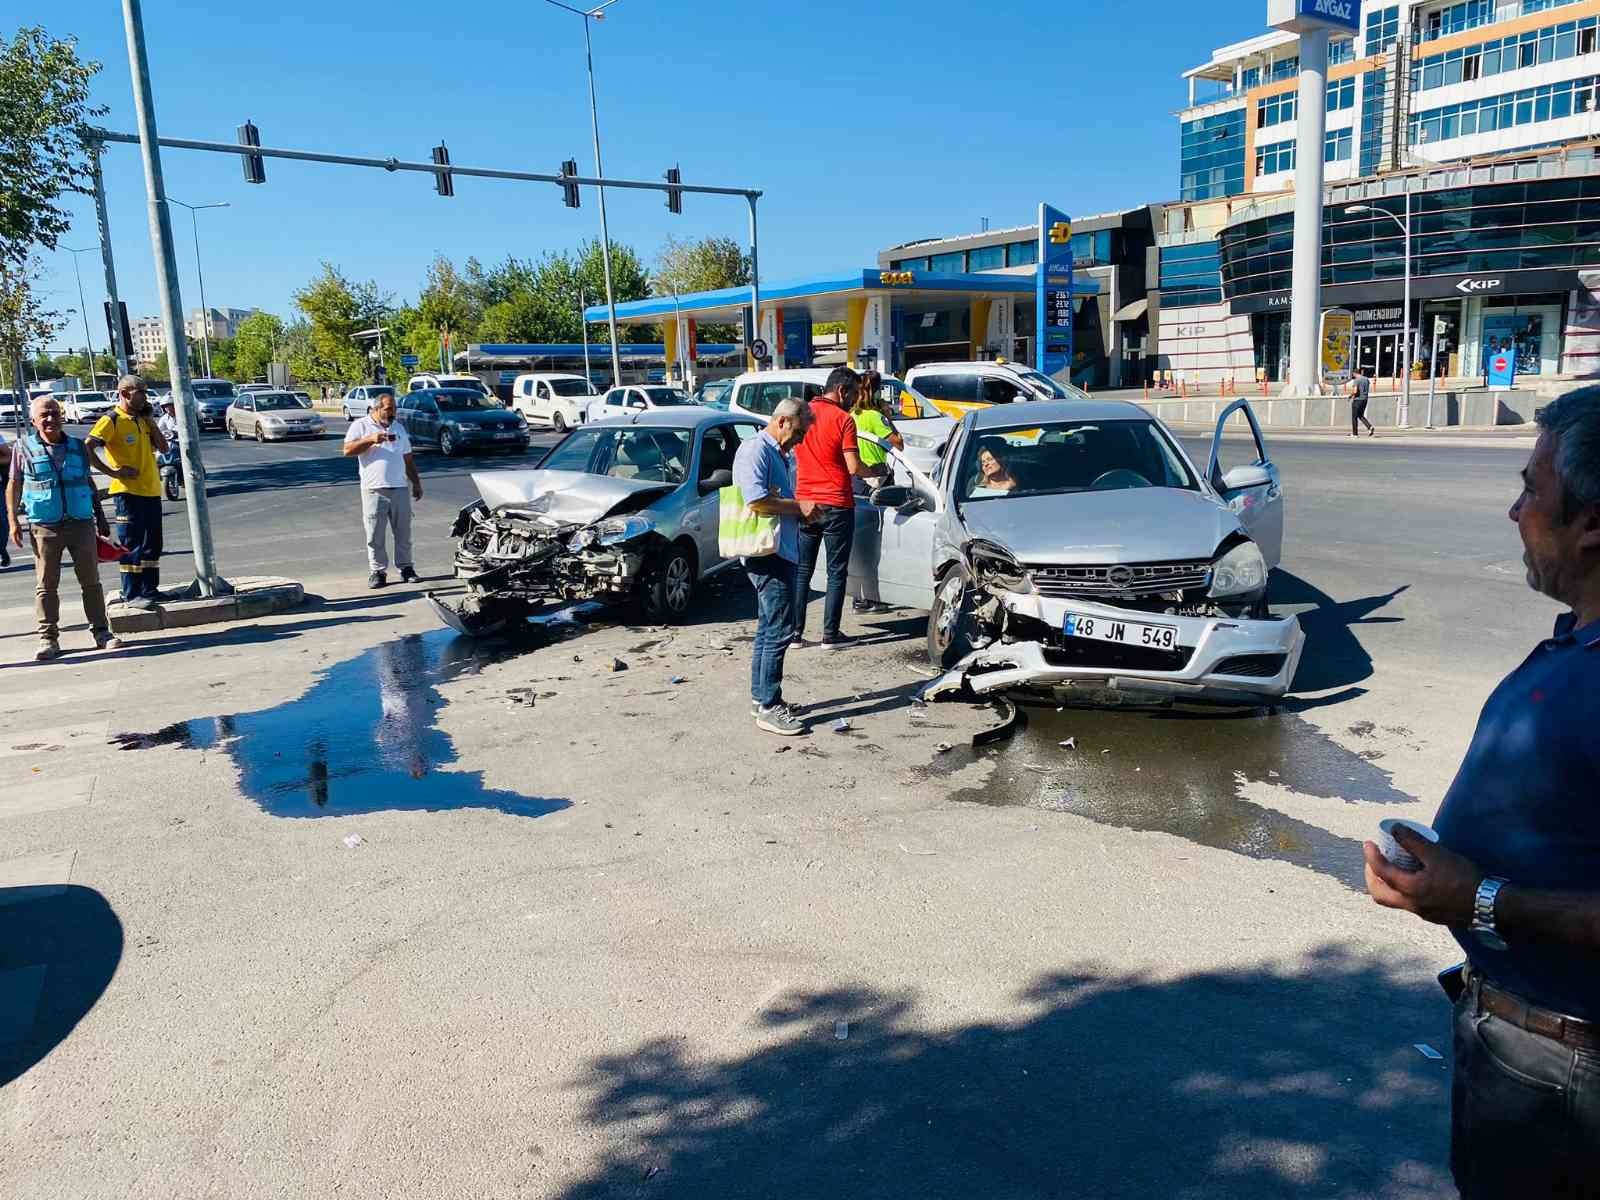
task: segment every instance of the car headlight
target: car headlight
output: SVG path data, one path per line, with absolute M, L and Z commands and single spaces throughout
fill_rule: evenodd
M 599 546 L 611 546 L 634 539 L 654 529 L 654 520 L 640 513 L 628 516 L 604 520 L 594 527 Z
M 1213 566 L 1211 586 L 1207 594 L 1213 598 L 1247 597 L 1260 594 L 1267 585 L 1267 569 L 1263 555 L 1255 543 L 1247 541 L 1237 545 L 1219 558 Z
M 1026 570 L 1009 551 L 992 542 L 974 541 L 967 546 L 967 559 L 975 580 L 980 586 L 998 587 L 1006 591 L 1030 595 L 1034 590 L 1032 582 Z
M 567 540 L 566 545 L 569 550 L 575 552 L 580 551 L 595 543 L 598 536 L 597 529 L 590 527 L 578 531 Z

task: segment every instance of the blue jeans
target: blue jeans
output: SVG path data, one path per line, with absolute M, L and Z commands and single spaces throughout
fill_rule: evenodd
M 800 524 L 799 547 L 800 560 L 797 571 L 795 637 L 799 638 L 804 634 L 811 579 L 824 541 L 827 551 L 827 585 L 823 616 L 823 635 L 830 637 L 839 636 L 848 579 L 848 573 L 855 528 L 854 508 L 818 507 L 813 522 Z
M 764 708 L 781 702 L 784 660 L 786 652 L 794 637 L 795 595 L 795 564 L 776 555 L 768 555 L 743 559 L 746 572 L 755 590 L 758 606 L 758 618 L 752 650 L 751 683 L 752 699 Z

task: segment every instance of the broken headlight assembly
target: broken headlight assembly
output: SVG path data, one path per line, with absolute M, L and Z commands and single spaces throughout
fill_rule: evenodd
M 1212 581 L 1207 595 L 1215 599 L 1245 600 L 1261 595 L 1267 586 L 1267 569 L 1263 555 L 1254 542 L 1246 541 L 1234 546 L 1219 557 L 1212 567 Z
M 1008 550 L 992 542 L 974 541 L 966 547 L 967 562 L 975 583 L 981 587 L 1023 594 L 1032 594 L 1035 588 L 1027 571 Z
M 654 527 L 654 520 L 640 513 L 627 516 L 610 518 L 600 522 L 592 528 L 596 535 L 596 543 L 603 547 L 617 545 L 637 538 L 651 531 Z

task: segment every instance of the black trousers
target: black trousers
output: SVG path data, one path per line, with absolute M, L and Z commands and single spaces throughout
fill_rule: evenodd
M 114 532 L 116 540 L 129 551 L 119 561 L 122 598 L 127 601 L 144 597 L 159 599 L 160 560 L 162 552 L 162 500 L 160 496 L 150 497 L 119 493 L 113 497 L 115 505 Z
M 1476 987 L 1469 987 L 1454 1006 L 1451 1169 L 1463 1200 L 1600 1200 L 1600 1056 L 1530 1032 L 1479 1009 Z
M 1369 430 L 1373 427 L 1366 420 L 1365 416 L 1369 401 L 1366 397 L 1358 397 L 1352 400 L 1351 418 L 1353 435 L 1359 436 L 1359 424 L 1366 423 Z

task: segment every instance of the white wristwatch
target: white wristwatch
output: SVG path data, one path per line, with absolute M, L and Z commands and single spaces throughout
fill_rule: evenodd
M 1473 918 L 1469 928 L 1471 933 L 1487 948 L 1498 951 L 1508 950 L 1508 944 L 1496 927 L 1496 906 L 1499 893 L 1508 881 L 1498 877 L 1486 877 L 1480 884 L 1475 894 Z

